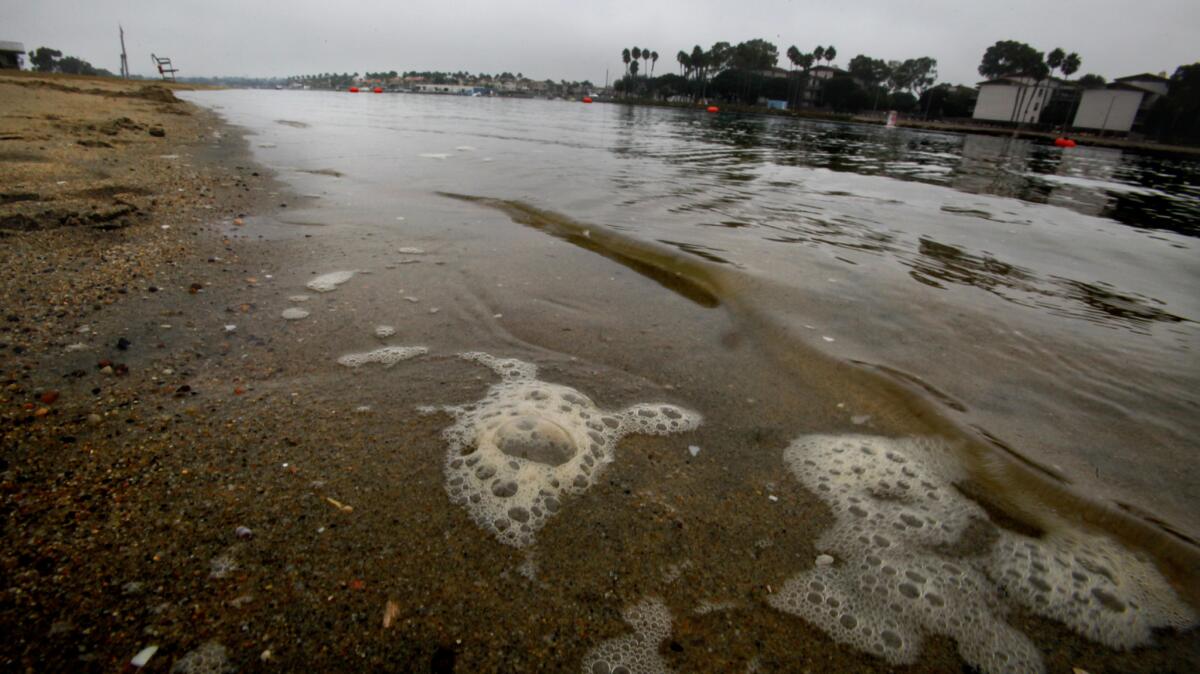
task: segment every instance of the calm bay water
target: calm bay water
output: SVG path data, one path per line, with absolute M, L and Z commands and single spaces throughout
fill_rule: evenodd
M 725 446 L 723 474 L 756 479 L 779 469 L 780 443 L 802 432 L 855 431 L 888 435 L 938 431 L 942 424 L 858 380 L 860 371 L 894 384 L 1006 460 L 1016 459 L 1066 491 L 1149 523 L 1177 542 L 1200 538 L 1197 510 L 1200 374 L 1195 351 L 1200 344 L 1200 265 L 1194 252 L 1200 233 L 1200 162 L 1082 146 L 1065 150 L 1018 140 L 680 110 L 562 102 L 316 92 L 223 91 L 186 94 L 248 130 L 255 156 L 304 197 L 254 230 L 269 238 L 297 241 L 290 281 L 299 288 L 313 271 L 372 271 L 369 287 L 338 289 L 336 308 L 355 317 L 296 347 L 309 357 L 344 348 L 373 322 L 398 321 L 398 338 L 438 352 L 481 351 L 560 365 L 598 400 L 621 399 L 650 390 L 704 414 L 697 447 Z M 418 247 L 437 258 L 401 266 L 405 247 Z M 771 459 L 742 448 L 772 438 Z M 404 380 L 375 384 L 400 391 Z

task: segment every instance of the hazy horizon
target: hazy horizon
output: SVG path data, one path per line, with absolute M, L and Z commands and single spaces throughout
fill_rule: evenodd
M 769 0 L 752 8 L 704 0 L 636 6 L 517 0 L 450 5 L 419 0 L 409 3 L 358 2 L 336 7 L 308 0 L 239 3 L 226 0 L 173 2 L 147 6 L 130 0 L 10 2 L 0 39 L 22 42 L 27 52 L 46 45 L 115 72 L 119 70 L 118 22 L 124 26 L 131 73 L 155 76 L 150 53 L 173 58 L 183 77 L 281 77 L 324 72 L 413 71 L 521 72 L 533 79 L 606 81 L 622 74 L 621 49 L 635 45 L 656 50 L 660 56 L 654 74 L 679 71 L 674 54 L 691 46 L 763 38 L 779 47 L 782 68 L 789 65 L 784 53 L 793 43 L 803 51 L 831 43 L 838 50 L 834 64 L 844 66 L 858 53 L 891 61 L 927 55 L 938 59 L 939 82 L 971 84 L 981 79 L 976 71 L 984 50 L 999 39 L 1019 40 L 1045 52 L 1056 47 L 1080 53 L 1084 64 L 1075 77 L 1092 72 L 1111 78 L 1144 72 L 1173 72 L 1177 66 L 1200 60 L 1195 46 L 1200 20 L 1200 3 L 1166 0 L 1150 2 L 1065 0 L 1053 6 L 1031 0 L 1015 0 L 1005 5 L 977 6 L 939 0 L 913 8 L 902 3 L 862 0 L 852 7 Z

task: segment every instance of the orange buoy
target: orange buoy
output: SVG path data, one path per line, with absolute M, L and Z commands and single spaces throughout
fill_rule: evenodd
M 359 92 L 359 88 L 355 86 L 351 86 L 350 88 L 349 86 L 349 92 L 352 93 L 357 93 Z
M 383 93 L 383 89 L 380 87 L 375 87 L 372 92 L 378 94 Z
M 1059 137 L 1055 139 L 1054 144 L 1059 147 L 1064 148 L 1069 148 L 1076 147 L 1076 142 L 1068 138 Z
M 593 102 L 593 100 L 590 96 L 586 96 L 582 98 L 582 102 L 585 103 L 589 104 Z
M 711 113 L 715 113 L 719 112 L 719 108 L 716 106 L 708 106 L 707 108 L 707 112 Z

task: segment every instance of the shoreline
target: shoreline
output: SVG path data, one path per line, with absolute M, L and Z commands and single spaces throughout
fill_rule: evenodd
M 186 104 L 187 116 L 157 111 L 166 140 L 122 128 L 113 137 L 77 119 L 79 137 L 114 144 L 80 152 L 125 152 L 147 143 L 143 154 L 95 166 L 109 176 L 84 189 L 109 186 L 160 156 L 151 143 L 163 143 L 188 166 L 148 167 L 143 195 L 113 194 L 139 206 L 124 228 L 67 227 L 10 236 L 0 242 L 24 241 L 28 264 L 3 271 L 32 279 L 72 277 L 67 261 L 80 254 L 131 260 L 62 293 L 89 301 L 10 322 L 5 345 L 26 345 L 6 373 L 3 484 L 7 545 L 0 562 L 12 579 L 0 600 L 0 619 L 9 635 L 0 662 L 33 670 L 113 671 L 148 644 L 161 646 L 147 671 L 162 671 L 215 643 L 241 671 L 408 669 L 513 671 L 575 665 L 598 640 L 629 633 L 616 609 L 654 590 L 673 603 L 680 624 L 659 650 L 680 670 L 737 671 L 762 657 L 767 668 L 893 671 L 887 662 L 835 644 L 813 627 L 759 606 L 804 557 L 816 554 L 800 520 L 820 529 L 830 515 L 812 496 L 784 484 L 778 503 L 736 482 L 735 524 L 722 523 L 696 494 L 722 480 L 714 446 L 692 461 L 667 439 L 630 438 L 607 480 L 539 535 L 538 559 L 497 544 L 446 499 L 441 472 L 445 415 L 416 416 L 410 410 L 432 390 L 464 403 L 486 384 L 479 371 L 447 351 L 407 364 L 402 375 L 367 369 L 358 380 L 332 364 L 334 349 L 370 341 L 347 299 L 354 288 L 299 303 L 312 310 L 323 300 L 329 313 L 292 325 L 279 320 L 284 296 L 302 287 L 286 282 L 329 271 L 342 251 L 306 241 L 303 227 L 335 223 L 276 221 L 306 201 L 251 161 L 250 134 L 197 105 Z M 1080 639 L 1054 623 L 1020 615 L 1055 649 L 1054 666 L 1079 663 L 1094 672 L 1176 664 L 1199 653 L 1194 632 L 1165 635 L 1154 648 L 1112 653 L 1098 647 L 1077 656 Z M 413 277 L 470 262 L 461 249 L 441 260 L 433 246 L 405 278 L 384 268 L 355 280 L 382 294 L 394 276 L 423 299 L 414 310 L 414 325 L 437 299 Z M 641 396 L 643 384 L 605 388 L 584 367 L 547 357 L 547 379 L 606 396 Z M 916 667 L 958 672 L 961 661 L 945 639 L 931 641 Z M 518 321 L 513 342 L 539 345 L 550 356 L 557 326 Z M 663 550 L 698 556 L 702 563 L 679 570 L 685 582 L 657 582 Z M 693 616 L 680 596 L 733 597 L 736 609 Z M 36 307 L 38 284 L 26 279 L 23 291 L 3 298 L 7 306 Z M 584 521 L 588 548 L 580 550 L 567 519 Z M 764 447 L 788 441 L 782 428 L 766 427 Z M 932 404 L 901 424 L 937 422 Z M 554 251 L 541 233 L 516 232 Z M 113 100 L 149 108 L 160 105 L 122 96 Z M 779 480 L 769 461 L 756 478 Z M 681 476 L 677 484 L 657 484 L 653 475 Z M 272 229 L 287 226 L 292 238 L 272 238 Z M 537 579 L 519 570 L 537 562 Z M 399 440 L 403 451 L 380 455 Z
M 1014 136 L 1019 139 L 1052 141 L 1057 138 L 1065 136 L 1076 140 L 1081 148 L 1096 147 L 1127 150 L 1150 154 L 1195 157 L 1200 157 L 1200 147 L 1174 145 L 1117 138 L 1100 137 L 1088 134 L 1064 134 L 1026 129 L 1022 129 Z M 720 111 L 752 115 L 875 126 L 885 126 L 887 120 L 862 114 L 837 113 L 812 110 L 773 110 L 739 104 L 720 104 Z M 1013 129 L 1004 127 L 910 119 L 900 119 L 896 128 L 945 133 L 970 134 L 997 137 L 1014 137 Z M 640 99 L 624 100 L 615 98 L 607 100 L 596 99 L 595 103 L 668 108 L 704 112 L 706 106 L 694 103 L 678 103 Z

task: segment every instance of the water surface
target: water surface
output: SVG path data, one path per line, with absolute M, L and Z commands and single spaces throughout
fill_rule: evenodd
M 1159 551 L 1190 549 L 1200 530 L 1195 507 L 1200 374 L 1196 362 L 1200 269 L 1193 252 L 1200 220 L 1200 163 L 1082 146 L 1066 150 L 1017 140 L 679 110 L 542 101 L 311 92 L 201 92 L 188 95 L 249 130 L 256 156 L 305 197 L 248 232 L 292 243 L 293 268 L 281 271 L 281 301 L 315 275 L 338 270 L 366 271 L 315 302 L 295 357 L 329 362 L 329 385 L 353 380 L 364 398 L 395 397 L 413 406 L 457 403 L 431 384 L 337 371 L 335 357 L 376 345 L 374 325 L 396 325 L 398 343 L 426 346 L 434 354 L 481 351 L 540 365 L 608 410 L 650 401 L 680 405 L 704 415 L 704 425 L 681 439 L 654 439 L 648 451 L 668 453 L 669 463 L 642 474 L 652 507 L 717 528 L 730 507 L 763 522 L 808 513 L 813 540 L 829 518 L 811 495 L 786 516 L 770 510 L 791 480 L 780 456 L 792 438 L 813 432 L 945 437 L 972 471 L 978 497 L 996 507 L 1115 526 L 1116 535 Z M 673 604 L 684 602 L 665 569 L 710 563 L 721 570 L 694 582 L 707 593 L 757 576 L 765 588 L 799 553 L 766 560 L 753 572 L 732 561 L 741 546 L 806 546 L 782 534 L 730 532 L 718 551 L 647 543 L 648 560 L 665 570 L 657 585 Z M 543 572 L 572 578 L 572 564 L 542 546 L 592 535 L 581 522 L 559 517 L 538 534 Z M 594 490 L 564 505 L 606 507 Z M 618 450 L 612 485 L 631 466 Z M 459 535 L 486 537 L 463 515 Z

